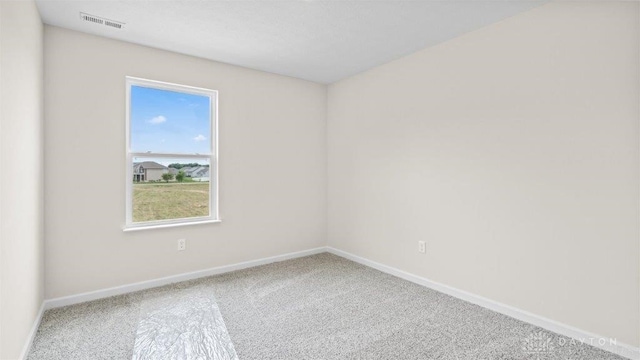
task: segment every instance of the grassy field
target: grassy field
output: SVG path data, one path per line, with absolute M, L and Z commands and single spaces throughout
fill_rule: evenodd
M 191 183 L 142 183 L 133 185 L 133 221 L 137 222 L 205 216 L 209 215 L 209 182 L 193 182 Z

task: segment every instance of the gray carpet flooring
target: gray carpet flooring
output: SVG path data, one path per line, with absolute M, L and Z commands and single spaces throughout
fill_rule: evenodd
M 610 360 L 623 358 L 508 317 L 330 254 L 321 254 L 82 304 L 46 311 L 28 358 L 32 360 L 45 359 L 239 359 L 244 360 L 285 359 L 489 359 Z

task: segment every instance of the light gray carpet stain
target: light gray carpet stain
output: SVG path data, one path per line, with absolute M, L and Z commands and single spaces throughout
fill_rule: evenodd
M 584 344 L 579 343 L 509 317 L 329 254 L 321 254 L 258 267 L 73 306 L 47 311 L 35 339 L 28 360 L 49 359 L 132 359 L 140 315 L 145 313 L 144 303 L 159 297 L 211 293 L 222 316 L 235 351 L 240 360 L 291 359 L 419 359 L 588 360 L 619 360 L 623 358 Z M 528 346 L 541 338 L 553 346 L 546 348 Z

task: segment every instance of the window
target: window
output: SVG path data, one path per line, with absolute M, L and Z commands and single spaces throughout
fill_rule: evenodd
M 169 226 L 218 221 L 217 170 L 217 91 L 128 77 L 126 81 L 127 100 L 126 149 L 126 221 L 125 230 Z

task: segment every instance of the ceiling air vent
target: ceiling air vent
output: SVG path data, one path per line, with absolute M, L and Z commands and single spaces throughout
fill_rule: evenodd
M 121 29 L 123 25 L 124 24 L 108 20 L 105 20 L 104 24 L 107 26 L 113 27 L 119 29 Z
M 81 12 L 80 17 L 82 20 L 100 25 L 108 26 L 113 28 L 120 29 L 123 27 L 124 23 L 119 22 L 107 19 Z

